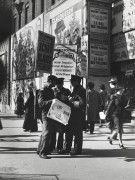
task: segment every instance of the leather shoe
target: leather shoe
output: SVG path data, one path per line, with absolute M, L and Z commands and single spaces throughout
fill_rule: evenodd
M 120 149 L 124 149 L 126 148 L 122 145 L 124 144 L 119 144 Z
M 39 157 L 45 159 L 49 159 L 51 158 L 46 155 L 44 154 L 39 154 Z
M 81 153 L 82 152 L 78 152 L 74 151 L 69 154 L 71 155 L 80 155 Z
M 110 144 L 113 145 L 112 140 L 109 136 L 107 139 L 108 139 Z
M 60 154 L 65 154 L 70 153 L 70 151 L 63 149 L 58 152 Z

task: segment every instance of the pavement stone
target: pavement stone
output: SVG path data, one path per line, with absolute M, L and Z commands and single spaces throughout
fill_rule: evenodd
M 83 150 L 82 155 L 75 156 L 65 155 L 58 155 L 56 151 L 52 152 L 51 159 L 42 159 L 36 154 L 36 150 L 41 132 L 41 125 L 42 124 L 38 123 L 38 132 L 23 132 L 22 126 L 24 117 L 19 118 L 14 114 L 5 114 L 0 113 L 3 128 L 0 132 L 0 179 L 29 180 L 35 179 L 39 180 L 79 180 L 135 180 L 135 169 L 134 171 L 135 163 L 135 127 L 132 123 L 128 123 L 124 124 L 123 142 L 126 148 L 125 150 L 119 149 L 118 140 L 113 141 L 113 145 L 110 145 L 107 138 L 110 133 L 109 129 L 105 126 L 99 128 L 98 123 L 95 128 L 95 133 L 91 135 L 89 132 L 85 133 L 84 131 Z

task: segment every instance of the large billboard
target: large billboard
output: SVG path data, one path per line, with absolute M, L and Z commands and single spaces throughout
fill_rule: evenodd
M 125 32 L 135 28 L 135 1 L 131 0 L 122 0 L 118 1 L 114 3 L 113 2 L 112 13 L 112 34 L 115 34 L 121 32 Z
M 57 44 L 68 44 L 72 45 L 74 44 L 80 46 L 81 44 L 81 40 L 80 42 L 81 37 L 82 27 L 81 28 L 82 20 L 82 12 L 81 8 L 82 6 L 82 2 L 80 2 L 72 6 L 67 9 L 66 9 L 62 12 L 56 16 L 54 16 L 51 20 L 52 35 L 54 35 L 56 37 L 55 42 Z
M 113 61 L 121 61 L 131 59 L 135 59 L 135 30 L 128 32 L 124 34 L 119 34 L 113 37 L 112 38 L 112 55 Z
M 25 79 L 32 78 L 34 77 L 35 65 L 35 61 L 37 50 L 38 32 L 39 30 L 43 30 L 43 15 L 41 15 L 35 19 L 18 31 L 14 34 L 12 35 L 11 40 L 11 49 L 12 67 L 12 79 L 15 80 Z

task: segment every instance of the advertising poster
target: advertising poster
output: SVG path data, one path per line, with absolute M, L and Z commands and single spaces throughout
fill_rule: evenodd
M 109 32 L 109 26 L 108 22 L 110 21 L 108 21 L 109 17 L 109 13 L 108 9 L 103 8 L 105 7 L 100 6 L 102 7 L 99 7 L 98 4 L 96 8 L 96 4 L 95 6 L 90 6 L 90 26 L 89 28 L 90 32 L 105 34 L 108 34 Z
M 37 52 L 36 67 L 36 71 L 44 71 L 42 72 L 51 74 L 52 66 L 53 55 L 54 47 L 55 37 L 46 33 L 42 32 L 43 31 L 38 31 L 38 48 Z
M 85 78 L 88 78 L 88 35 L 86 35 L 82 37 L 81 42 L 81 50 L 82 54 L 81 59 L 81 76 Z
M 89 69 L 89 74 L 98 75 L 110 75 L 108 74 L 109 72 L 109 44 L 108 40 L 105 40 L 105 41 L 101 39 L 91 39 L 90 42 L 90 47 L 89 45 L 90 51 L 89 50 L 90 56 L 89 67 L 90 71 Z
M 82 6 L 82 2 L 80 2 L 75 5 L 65 10 L 61 13 L 51 19 L 52 36 L 53 34 L 56 38 L 55 39 L 55 43 L 58 44 L 63 44 L 78 45 L 79 48 L 81 45 L 81 34 L 82 30 L 81 27 L 82 21 L 81 23 L 82 15 L 82 11 L 81 10 Z
M 43 30 L 43 15 L 42 15 L 38 17 L 25 26 L 14 34 L 12 35 L 11 40 L 11 50 L 12 68 L 12 79 L 14 80 L 18 80 L 23 79 L 35 77 L 34 76 L 35 61 L 37 50 L 38 32 L 39 30 Z
M 113 37 L 112 40 L 112 55 L 113 61 L 121 61 L 131 59 L 135 59 L 135 30 L 133 31 L 131 31 L 124 34 L 120 34 Z
M 116 33 L 128 31 L 135 28 L 135 2 L 132 0 L 123 0 L 113 3 L 112 12 L 112 34 L 116 34 Z
M 75 45 L 55 45 L 54 51 L 54 55 L 52 67 L 52 74 L 58 77 L 59 78 L 65 78 L 65 80 L 69 80 L 71 78 L 71 74 L 75 74 L 76 70 L 76 62 L 77 46 Z

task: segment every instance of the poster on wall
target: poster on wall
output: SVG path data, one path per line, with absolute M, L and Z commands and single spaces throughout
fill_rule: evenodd
M 118 1 L 114 3 L 113 2 L 112 11 L 112 34 L 116 34 L 116 33 L 128 31 L 135 28 L 135 2 L 132 0 L 122 0 Z
M 112 55 L 113 61 L 121 61 L 131 59 L 135 59 L 135 30 L 133 31 L 131 31 L 124 34 L 120 34 L 113 37 L 112 40 Z
M 75 45 L 55 45 L 54 52 L 54 58 L 52 66 L 52 74 L 58 77 L 59 78 L 65 78 L 65 80 L 69 80 L 71 78 L 71 74 L 75 74 L 76 70 L 76 64 L 77 50 L 77 46 Z
M 90 61 L 89 63 L 90 73 L 91 75 L 93 71 L 93 75 L 108 75 L 109 71 L 109 44 L 108 42 L 104 42 L 97 39 L 98 40 L 92 41 L 90 41 L 90 48 L 89 46 L 90 50 L 89 52 L 90 54 Z
M 63 44 L 78 45 L 79 48 L 81 45 L 81 34 L 82 30 L 81 27 L 82 21 L 81 23 L 82 15 L 82 11 L 81 10 L 82 6 L 82 2 L 80 2 L 65 10 L 61 13 L 51 19 L 52 36 L 53 34 L 56 38 L 55 39 L 55 43 L 58 44 Z
M 42 72 L 47 73 L 51 74 L 52 66 L 53 55 L 54 47 L 55 37 L 51 35 L 41 31 L 38 31 L 38 46 L 37 50 L 36 67 L 36 71 L 44 71 Z
M 90 4 L 89 10 L 90 16 L 90 22 L 89 31 L 93 33 L 93 32 L 95 33 L 108 34 L 109 32 L 109 10 L 106 6 L 102 6 L 101 4 L 101 8 L 99 4 L 95 5 L 97 4 Z
M 81 53 L 82 51 L 81 60 L 81 77 L 88 78 L 88 35 L 86 35 L 82 37 L 81 42 Z
M 34 76 L 35 65 L 35 61 L 37 50 L 38 32 L 39 30 L 43 30 L 43 15 L 41 15 L 35 19 L 18 31 L 14 34 L 12 35 L 11 40 L 11 50 L 12 68 L 12 78 L 13 80 L 17 80 L 29 78 L 33 78 Z

